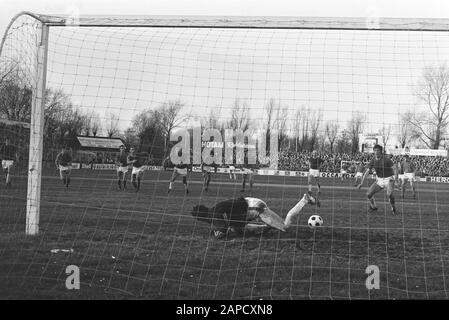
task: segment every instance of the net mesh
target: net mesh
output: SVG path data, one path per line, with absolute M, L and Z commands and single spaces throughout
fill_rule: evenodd
M 427 179 L 417 185 L 418 200 L 396 198 L 399 215 L 391 215 L 388 197 L 382 191 L 375 196 L 379 210 L 374 214 L 367 214 L 366 187 L 375 181 L 367 180 L 362 190 L 354 188 L 353 183 L 338 176 L 342 163 L 367 162 L 372 155 L 361 152 L 359 134 L 383 131 L 384 144 L 396 150 L 403 114 L 427 109 L 417 98 L 417 84 L 422 81 L 425 68 L 445 64 L 449 53 L 447 32 L 297 29 L 122 27 L 67 27 L 50 27 L 46 88 L 43 167 L 39 236 L 25 237 L 26 171 L 29 133 L 21 126 L 18 132 L 9 125 L 2 126 L 23 156 L 12 172 L 12 188 L 6 188 L 2 181 L 0 227 L 0 297 L 35 297 L 223 299 L 344 299 L 447 298 L 447 267 L 448 227 L 446 190 L 444 185 Z M 172 192 L 167 193 L 169 182 L 174 177 L 172 167 L 166 159 L 174 143 L 169 141 L 170 134 L 181 128 L 198 128 L 262 129 L 280 132 L 278 168 L 258 168 L 253 188 L 241 192 L 244 174 L 236 167 L 237 180 L 230 179 L 229 166 L 221 166 L 214 172 L 208 192 L 203 185 L 203 176 L 196 168 L 188 174 L 188 195 L 180 177 L 174 180 Z M 211 207 L 223 200 L 247 195 L 261 199 L 283 219 L 308 190 L 307 177 L 311 150 L 317 150 L 324 161 L 320 169 L 321 207 L 307 205 L 286 233 L 276 231 L 224 240 L 211 236 L 211 226 L 191 217 L 192 206 L 202 204 Z M 32 17 L 21 17 L 9 31 L 0 57 L 1 75 L 13 70 L 1 83 L 1 90 L 13 95 L 13 89 L 34 91 L 34 70 L 40 26 Z M 127 187 L 118 184 L 116 159 L 118 148 L 115 142 L 133 148 L 146 166 L 138 193 L 133 184 L 131 167 L 126 175 Z M 1 94 L 0 118 L 29 123 L 31 96 L 25 99 L 17 93 L 13 97 L 23 103 L 13 105 Z M 446 158 L 417 157 L 421 174 L 441 176 L 447 173 Z M 69 146 L 72 159 L 69 188 L 54 162 L 63 146 Z M 68 265 L 80 269 L 80 290 L 69 290 L 66 285 Z M 373 265 L 380 269 L 380 288 L 367 290 L 367 267 Z M 312 229 L 306 225 L 311 214 L 319 214 L 324 220 L 323 226 Z M 23 108 L 23 117 L 5 112 L 10 106 Z M 79 135 L 89 139 L 80 142 Z

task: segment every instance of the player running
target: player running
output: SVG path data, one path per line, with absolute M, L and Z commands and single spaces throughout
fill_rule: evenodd
M 55 164 L 60 173 L 60 179 L 63 183 L 65 186 L 67 191 L 69 189 L 71 169 L 72 169 L 71 162 L 72 164 L 72 157 L 70 153 L 70 147 L 66 145 L 56 157 L 55 162 Z
M 311 157 L 309 159 L 309 164 L 308 185 L 308 189 L 309 195 L 312 195 L 312 184 L 313 180 L 315 181 L 318 189 L 318 196 L 320 193 L 320 186 L 319 182 L 320 168 L 323 161 L 318 155 L 317 151 L 315 149 L 312 153 Z
M 131 181 L 135 189 L 136 193 L 140 191 L 141 183 L 142 176 L 145 169 L 144 164 L 146 163 L 136 155 L 134 147 L 131 147 L 130 150 L 127 160 L 127 163 L 132 165 Z
M 126 190 L 126 175 L 128 171 L 128 155 L 123 144 L 119 147 L 120 151 L 116 158 L 117 171 L 117 175 L 118 181 L 117 181 L 119 189 L 122 190 L 122 183 L 123 185 L 123 189 Z
M 403 200 L 405 196 L 406 182 L 409 181 L 412 190 L 413 198 L 414 199 L 416 199 L 416 193 L 414 184 L 415 180 L 415 173 L 416 169 L 414 165 L 411 161 L 409 155 L 405 155 L 403 159 L 400 164 L 401 175 L 400 176 L 400 182 L 401 196 Z
M 369 188 L 366 194 L 369 202 L 369 211 L 370 213 L 378 210 L 375 202 L 374 195 L 381 190 L 385 189 L 391 206 L 391 210 L 393 214 L 397 213 L 395 205 L 395 199 L 393 194 L 395 183 L 397 184 L 398 180 L 398 172 L 396 167 L 391 159 L 383 154 L 383 149 L 381 145 L 376 145 L 373 147 L 374 153 L 374 157 L 369 163 L 365 171 L 360 184 L 357 186 L 360 190 L 364 182 L 366 177 L 371 169 L 375 170 L 376 174 L 376 180 Z
M 284 220 L 267 206 L 267 204 L 261 199 L 250 197 L 225 200 L 218 203 L 213 207 L 209 208 L 203 205 L 194 206 L 191 214 L 200 221 L 211 224 L 213 235 L 217 238 L 221 238 L 232 235 L 241 236 L 247 232 L 260 234 L 267 230 L 274 228 L 285 232 L 291 225 L 292 219 L 299 215 L 306 204 L 315 204 L 315 199 L 308 194 L 304 194 L 300 201 L 290 210 Z
M 12 170 L 14 165 L 18 160 L 18 154 L 16 149 L 15 146 L 11 145 L 9 139 L 7 138 L 6 137 L 5 142 L 1 147 L 0 150 L 0 158 L 2 166 L 5 175 L 6 189 L 11 188 L 12 184 Z
M 173 185 L 178 176 L 182 176 L 183 185 L 184 185 L 186 194 L 189 194 L 187 177 L 188 169 L 188 165 L 183 163 L 182 160 L 180 163 L 175 165 L 174 168 L 171 180 L 170 181 L 168 190 L 168 194 L 172 191 Z
M 365 170 L 365 166 L 363 162 L 359 162 L 356 167 L 356 171 L 354 185 L 355 186 L 357 187 L 361 181 Z

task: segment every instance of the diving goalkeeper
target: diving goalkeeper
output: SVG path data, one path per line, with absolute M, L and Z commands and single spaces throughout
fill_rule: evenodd
M 232 235 L 241 236 L 245 233 L 260 234 L 273 228 L 285 232 L 291 225 L 294 218 L 302 211 L 303 207 L 307 204 L 315 205 L 319 201 L 315 198 L 307 193 L 301 199 L 288 213 L 285 219 L 283 219 L 268 207 L 266 203 L 261 199 L 249 197 L 243 198 L 243 197 L 221 201 L 211 208 L 201 205 L 194 206 L 191 215 L 201 222 L 210 223 L 213 235 L 217 238 L 221 238 Z

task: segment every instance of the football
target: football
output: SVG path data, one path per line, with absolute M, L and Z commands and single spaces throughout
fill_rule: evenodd
M 317 227 L 322 226 L 324 222 L 322 218 L 320 216 L 316 215 L 312 215 L 309 219 L 308 221 L 308 225 L 310 228 L 314 228 Z

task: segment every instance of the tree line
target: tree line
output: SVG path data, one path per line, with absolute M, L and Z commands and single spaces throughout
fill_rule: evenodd
M 288 150 L 297 152 L 320 150 L 328 152 L 351 153 L 357 152 L 359 147 L 359 135 L 365 131 L 368 120 L 365 114 L 359 111 L 353 112 L 345 122 L 330 121 L 324 122 L 322 111 L 303 106 L 291 107 L 273 98 L 257 109 L 257 117 L 254 118 L 254 111 L 245 99 L 236 98 L 229 108 L 228 117 L 223 117 L 214 110 L 205 115 L 185 114 L 185 102 L 178 100 L 171 100 L 143 110 L 132 119 L 128 128 L 124 131 L 120 130 L 119 116 L 112 112 L 103 117 L 93 110 L 85 111 L 73 103 L 71 97 L 60 89 L 47 88 L 44 98 L 44 150 L 56 150 L 67 144 L 73 144 L 77 136 L 95 136 L 120 137 L 129 145 L 135 146 L 139 152 L 147 152 L 157 159 L 163 159 L 168 153 L 171 145 L 170 134 L 176 129 L 185 125 L 195 116 L 199 119 L 200 125 L 204 128 L 253 130 L 264 129 L 267 136 L 267 145 L 273 131 L 277 131 L 280 150 Z M 381 143 L 386 145 L 394 135 L 402 148 L 418 141 L 427 148 L 438 149 L 443 142 L 447 133 L 449 110 L 449 69 L 445 63 L 435 67 L 426 67 L 419 81 L 413 88 L 413 94 L 421 108 L 416 111 L 411 108 L 406 112 L 398 115 L 396 125 L 383 125 L 379 132 L 382 137 Z M 30 123 L 32 94 L 32 89 L 18 64 L 7 63 L 0 66 L 0 119 Z

